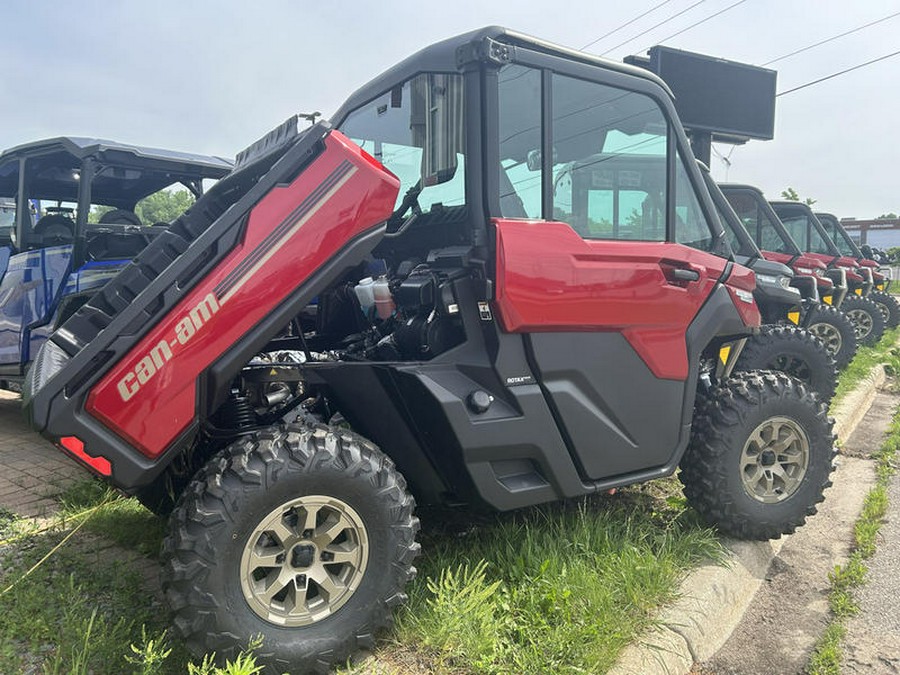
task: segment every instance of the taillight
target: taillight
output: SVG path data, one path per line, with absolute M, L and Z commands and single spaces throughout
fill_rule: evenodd
M 60 445 L 78 459 L 86 464 L 100 474 L 107 477 L 111 475 L 111 463 L 104 457 L 100 456 L 94 457 L 88 454 L 84 448 L 84 444 L 79 438 L 72 436 L 64 437 L 59 440 Z

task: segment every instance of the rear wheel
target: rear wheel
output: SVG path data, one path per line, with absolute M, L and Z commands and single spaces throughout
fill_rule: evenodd
M 839 369 L 846 367 L 852 359 L 857 350 L 857 342 L 853 325 L 847 316 L 832 306 L 819 304 L 810 307 L 806 328 L 812 334 L 822 340 L 828 353 L 835 359 L 836 364 Z
M 873 291 L 868 297 L 876 304 L 884 317 L 887 328 L 894 328 L 900 325 L 900 304 L 895 296 L 883 291 Z
M 873 301 L 856 295 L 848 295 L 841 304 L 841 309 L 853 323 L 857 340 L 860 345 L 870 346 L 876 344 L 884 334 L 885 322 L 881 312 Z
M 824 499 L 823 490 L 829 486 L 834 456 L 832 421 L 828 418 L 825 405 L 801 383 L 780 372 L 761 371 L 736 374 L 698 400 L 690 444 L 682 461 L 679 476 L 689 503 L 708 522 L 727 534 L 742 539 L 773 539 L 792 532 L 816 512 L 816 504 Z
M 833 397 L 837 383 L 837 372 L 834 358 L 829 354 L 821 340 L 805 330 L 795 326 L 781 325 L 763 325 L 758 335 L 750 336 L 735 365 L 737 371 L 774 370 L 784 372 L 804 382 L 827 403 Z
M 335 661 L 344 661 L 358 649 L 371 646 L 377 631 L 389 624 L 392 607 L 406 599 L 403 588 L 415 571 L 411 564 L 420 547 L 415 541 L 419 521 L 413 514 L 414 502 L 393 463 L 371 443 L 356 435 L 336 428 L 299 426 L 276 427 L 236 442 L 211 459 L 186 490 L 171 516 L 170 535 L 163 544 L 164 589 L 175 616 L 175 626 L 195 655 L 215 651 L 220 658 L 232 657 L 257 634 L 264 640 L 257 659 L 280 672 L 326 672 Z

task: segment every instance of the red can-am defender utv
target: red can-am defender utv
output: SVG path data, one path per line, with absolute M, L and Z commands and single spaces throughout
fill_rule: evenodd
M 808 205 L 791 201 L 771 201 L 771 206 L 795 241 L 808 256 L 815 258 L 827 265 L 830 271 L 840 273 L 846 279 L 847 293 L 839 308 L 853 321 L 858 344 L 869 345 L 875 344 L 883 335 L 885 328 L 885 322 L 880 310 L 874 302 L 866 297 L 873 284 L 869 275 L 863 276 L 863 269 L 855 259 L 843 255 L 828 235 Z
M 756 279 L 755 299 L 760 310 L 763 324 L 759 333 L 750 336 L 735 364 L 735 371 L 780 370 L 805 382 L 826 402 L 830 402 L 837 385 L 837 373 L 836 362 L 820 339 L 801 326 L 803 297 L 799 289 L 794 286 L 794 273 L 790 268 L 779 262 L 766 260 L 704 165 L 698 162 L 736 261 L 754 271 Z M 799 284 L 815 291 L 815 282 L 807 277 Z
M 760 190 L 752 186 L 735 184 L 719 184 L 720 189 L 744 226 L 766 259 L 781 263 L 791 267 L 795 274 L 792 284 L 800 290 L 804 298 L 801 310 L 800 324 L 822 340 L 830 354 L 834 357 L 838 368 L 843 368 L 851 361 L 857 350 L 857 343 L 854 325 L 846 315 L 837 309 L 847 292 L 845 274 L 840 270 L 828 270 L 823 262 L 803 253 L 797 243 L 790 236 Z
M 843 256 L 854 259 L 860 264 L 860 271 L 868 281 L 864 295 L 873 301 L 880 310 L 888 328 L 893 328 L 900 325 L 900 305 L 896 297 L 887 292 L 891 281 L 891 272 L 889 267 L 882 267 L 879 262 L 866 256 L 849 235 L 837 217 L 828 213 L 815 213 L 816 217 L 822 225 Z
M 228 655 L 256 634 L 264 638 L 261 657 L 284 671 L 319 670 L 370 643 L 400 601 L 418 549 L 413 501 L 509 509 L 591 493 L 680 471 L 687 498 L 706 519 L 736 536 L 765 539 L 795 530 L 817 507 L 832 468 L 832 436 L 824 404 L 801 383 L 779 372 L 729 374 L 744 339 L 759 324 L 752 273 L 725 258 L 728 246 L 664 84 L 648 73 L 497 28 L 488 28 L 429 46 L 354 93 L 333 118 L 299 133 L 288 123 L 240 157 L 236 168 L 52 336 L 30 372 L 25 400 L 34 427 L 107 480 L 161 511 L 177 499 L 164 549 L 164 585 L 177 629 L 193 650 Z M 651 180 L 637 154 L 655 156 L 666 168 L 666 181 Z

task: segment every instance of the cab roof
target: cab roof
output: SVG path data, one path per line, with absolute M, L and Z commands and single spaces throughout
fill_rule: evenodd
M 62 152 L 80 159 L 96 154 L 104 155 L 114 153 L 121 153 L 151 161 L 178 163 L 191 166 L 204 175 L 208 172 L 210 177 L 220 177 L 232 169 L 232 161 L 221 157 L 196 154 L 135 145 L 104 139 L 69 136 L 61 136 L 24 143 L 5 150 L 0 155 L 0 165 L 14 158 L 41 156 L 49 153 Z
M 13 147 L 0 154 L 0 197 L 12 197 L 18 190 L 19 159 L 26 159 L 25 172 L 28 198 L 68 201 L 76 201 L 82 161 L 92 156 L 104 169 L 92 182 L 92 202 L 123 208 L 130 208 L 142 198 L 175 183 L 221 178 L 232 170 L 232 162 L 222 157 L 195 154 L 134 145 L 107 140 L 81 137 L 55 137 L 31 142 Z
M 335 125 L 339 125 L 348 113 L 381 95 L 397 84 L 423 72 L 449 72 L 460 71 L 467 54 L 475 54 L 488 39 L 514 48 L 520 47 L 544 54 L 560 57 L 564 59 L 619 72 L 655 82 L 671 96 L 671 91 L 662 79 L 645 69 L 559 45 L 525 34 L 494 25 L 467 32 L 430 45 L 413 54 L 382 73 L 355 91 L 331 117 Z

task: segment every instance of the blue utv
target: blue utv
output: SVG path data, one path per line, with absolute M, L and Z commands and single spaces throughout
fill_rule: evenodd
M 196 198 L 202 194 L 204 180 L 221 178 L 233 168 L 231 162 L 223 158 L 134 146 L 111 141 L 72 137 L 62 137 L 23 144 L 0 154 L 0 388 L 18 390 L 26 370 L 44 340 L 101 287 L 133 259 L 168 223 L 143 222 L 136 212 L 142 211 L 141 201 L 161 191 L 184 187 Z

